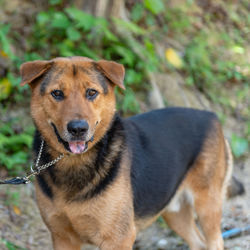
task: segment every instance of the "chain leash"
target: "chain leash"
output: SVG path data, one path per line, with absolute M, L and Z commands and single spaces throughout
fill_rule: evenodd
M 16 177 L 9 180 L 0 180 L 0 184 L 12 184 L 16 185 L 21 184 L 25 184 L 30 183 L 30 179 L 32 176 L 39 175 L 42 170 L 44 170 L 53 165 L 59 161 L 64 157 L 64 154 L 61 154 L 55 159 L 50 162 L 47 163 L 40 166 L 39 165 L 44 145 L 44 140 L 42 140 L 40 148 L 35 165 L 35 169 L 34 171 L 32 164 L 30 168 L 31 169 L 31 173 L 29 175 L 22 177 Z

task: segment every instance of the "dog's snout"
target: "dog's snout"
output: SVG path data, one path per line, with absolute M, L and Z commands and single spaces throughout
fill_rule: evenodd
M 71 135 L 76 136 L 82 136 L 88 131 L 89 127 L 88 123 L 84 120 L 73 120 L 69 122 L 67 126 L 68 131 Z

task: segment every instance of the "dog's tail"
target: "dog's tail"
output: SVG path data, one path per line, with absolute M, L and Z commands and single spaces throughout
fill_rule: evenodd
M 227 170 L 226 175 L 224 180 L 223 189 L 226 194 L 227 199 L 228 198 L 231 198 L 235 196 L 244 194 L 245 193 L 245 189 L 243 183 L 239 181 L 236 177 L 232 175 L 233 171 L 233 157 L 231 149 L 229 144 L 227 140 L 225 138 L 226 154 L 226 158 Z

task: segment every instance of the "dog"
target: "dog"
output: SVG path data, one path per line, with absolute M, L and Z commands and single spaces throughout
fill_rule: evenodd
M 132 250 L 137 232 L 150 225 L 160 214 L 169 226 L 186 241 L 192 250 L 204 249 L 215 250 L 223 250 L 223 241 L 220 227 L 223 201 L 232 172 L 232 154 L 228 143 L 224 138 L 221 126 L 215 114 L 211 112 L 185 108 L 173 107 L 151 111 L 124 119 L 120 117 L 116 111 L 116 104 L 114 90 L 116 86 L 125 89 L 123 81 L 125 73 L 124 67 L 116 62 L 103 60 L 95 61 L 85 57 L 74 56 L 65 58 L 56 58 L 52 60 L 27 62 L 21 65 L 22 85 L 29 84 L 31 91 L 31 113 L 36 129 L 34 140 L 34 158 L 38 157 L 41 143 L 44 139 L 44 148 L 41 153 L 40 164 L 45 164 L 63 154 L 63 158 L 39 174 L 36 179 L 36 196 L 41 215 L 51 234 L 54 250 L 79 250 L 83 244 L 94 244 L 102 250 Z

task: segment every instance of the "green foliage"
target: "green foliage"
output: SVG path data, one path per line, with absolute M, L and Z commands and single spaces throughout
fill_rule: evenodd
M 209 52 L 207 43 L 205 37 L 204 39 L 204 34 L 194 38 L 186 48 L 186 52 L 184 58 L 186 63 L 185 66 L 187 72 L 189 76 L 187 79 L 187 84 L 191 85 L 196 84 L 200 87 L 205 87 L 204 83 L 208 86 L 209 86 L 213 83 L 214 77 L 212 73 L 212 60 L 211 55 Z
M 191 17 L 185 11 L 180 8 L 170 8 L 172 9 L 167 9 L 169 10 L 165 12 L 165 16 L 164 16 L 170 30 L 177 34 L 184 33 L 182 32 L 187 33 L 187 30 L 188 32 L 191 25 Z
M 10 46 L 12 41 L 11 40 L 8 36 L 8 35 L 10 28 L 10 24 L 4 25 L 0 23 L 0 42 L 2 49 L 6 55 L 7 56 L 13 60 L 16 58 L 13 52 L 12 51 Z
M 242 138 L 236 135 L 237 134 L 232 134 L 231 141 L 231 145 L 232 151 L 235 157 L 239 158 L 241 156 L 245 154 L 248 150 L 249 149 L 248 140 L 244 138 Z
M 25 248 L 21 248 L 23 247 L 18 246 L 15 244 L 5 239 L 1 238 L 0 241 L 0 242 L 4 244 L 8 250 L 28 250 Z
M 188 85 L 195 85 L 202 90 L 206 90 L 207 94 L 215 101 L 219 101 L 218 99 L 214 99 L 214 93 L 218 93 L 216 87 L 216 86 L 221 87 L 221 85 L 231 81 L 244 82 L 248 79 L 237 69 L 236 65 L 233 61 L 221 60 L 218 56 L 219 51 L 213 46 L 209 44 L 209 36 L 206 32 L 201 32 L 193 38 L 189 44 L 187 45 L 184 58 L 185 62 L 185 70 L 187 74 L 186 81 Z
M 62 0 L 49 0 L 49 3 L 52 5 L 56 5 L 61 4 Z
M 6 167 L 10 174 L 16 175 L 23 171 L 23 167 L 27 164 L 28 158 L 28 151 L 31 147 L 32 141 L 33 128 L 27 128 L 22 131 L 15 131 L 15 126 L 17 126 L 17 120 L 16 122 L 0 123 L 0 166 Z
M 19 191 L 10 191 L 9 187 L 8 189 L 7 187 L 6 194 L 6 198 L 5 205 L 8 206 L 17 206 L 18 208 L 20 200 L 20 195 Z
M 11 66 L 10 65 L 9 71 L 5 77 L 4 78 L 0 78 L 0 101 L 6 100 L 12 97 L 14 97 L 14 99 L 18 101 L 22 99 L 23 99 L 23 94 L 26 89 L 27 91 L 27 87 L 26 87 L 22 89 L 19 85 L 20 81 L 20 77 L 16 77 L 11 71 L 15 71 L 17 69 Z M 2 24 L 0 21 L 0 56 L 2 56 L 6 61 L 10 60 L 13 64 L 14 65 L 19 66 L 21 62 L 19 57 L 12 51 L 11 47 L 13 46 L 14 42 L 10 35 L 11 31 L 10 33 L 11 28 L 10 24 Z
M 144 14 L 145 10 L 144 6 L 140 3 L 136 3 L 132 9 L 131 14 L 131 19 L 133 22 L 137 22 L 142 19 Z
M 162 0 L 144 0 L 144 4 L 146 8 L 152 12 L 152 13 L 156 15 L 157 14 L 158 14 L 164 10 L 164 5 Z

